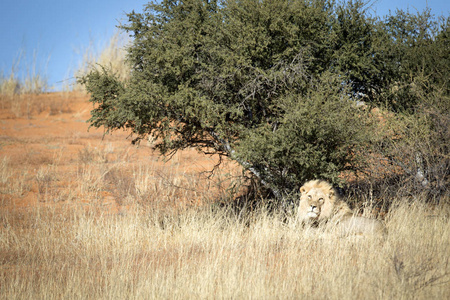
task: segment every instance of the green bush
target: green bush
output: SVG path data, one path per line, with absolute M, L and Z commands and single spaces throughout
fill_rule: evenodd
M 431 17 L 413 18 L 408 28 L 402 28 L 402 14 L 381 20 L 370 17 L 361 1 L 336 4 L 332 1 L 244 0 L 215 1 L 198 0 L 164 1 L 148 4 L 142 13 L 129 13 L 129 24 L 122 27 L 131 34 L 133 41 L 128 50 L 128 61 L 132 68 L 129 80 L 121 80 L 111 71 L 106 68 L 94 70 L 79 80 L 91 95 L 91 102 L 97 105 L 89 122 L 96 127 L 105 127 L 108 132 L 123 128 L 131 130 L 136 142 L 152 134 L 162 155 L 169 155 L 181 149 L 193 147 L 207 154 L 217 154 L 237 161 L 279 198 L 308 179 L 323 178 L 337 183 L 343 171 L 357 171 L 364 167 L 365 150 L 374 142 L 372 120 L 365 105 L 359 106 L 358 101 L 363 100 L 370 106 L 383 106 L 401 115 L 418 105 L 420 99 L 403 97 L 414 85 L 414 80 L 406 75 L 416 70 L 417 64 L 411 63 L 426 51 L 448 45 L 448 26 L 427 35 L 416 35 L 416 28 Z M 404 41 L 394 34 L 398 29 L 416 42 Z M 445 51 L 439 53 L 445 58 Z

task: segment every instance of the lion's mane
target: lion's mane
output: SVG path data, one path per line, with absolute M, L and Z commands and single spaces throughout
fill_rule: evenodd
M 307 222 L 312 221 L 316 221 L 320 222 L 325 221 L 329 221 L 330 219 L 341 218 L 345 216 L 352 216 L 352 211 L 346 203 L 342 200 L 337 192 L 330 183 L 322 180 L 313 180 L 305 183 L 300 189 L 301 194 L 299 207 L 298 211 L 298 215 L 301 220 Z M 323 203 L 320 207 L 320 212 L 317 218 L 311 220 L 307 213 L 310 206 L 311 202 L 317 202 L 321 199 L 323 199 Z
M 325 227 L 331 231 L 336 231 L 341 235 L 376 233 L 385 233 L 385 226 L 378 220 L 355 216 L 353 212 L 347 204 L 341 198 L 334 187 L 329 183 L 323 180 L 313 180 L 305 183 L 300 189 L 301 195 L 298 210 L 298 217 L 301 223 L 315 226 L 319 226 L 325 224 Z

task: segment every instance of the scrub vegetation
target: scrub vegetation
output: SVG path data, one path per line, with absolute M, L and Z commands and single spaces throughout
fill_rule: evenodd
M 342 186 L 346 176 L 365 176 L 386 180 L 386 176 L 401 173 L 403 177 L 388 180 L 412 182 L 409 190 L 428 191 L 431 197 L 440 197 L 448 186 L 449 164 L 449 78 L 449 18 L 432 16 L 430 10 L 414 13 L 398 11 L 383 18 L 371 17 L 369 5 L 361 1 L 259 1 L 255 0 L 217 1 L 190 0 L 186 1 L 164 1 L 148 4 L 142 13 L 131 12 L 128 23 L 121 27 L 131 35 L 131 44 L 127 48 L 127 60 L 131 68 L 130 78 L 123 80 L 107 65 L 95 69 L 80 79 L 91 96 L 90 101 L 95 105 L 90 122 L 91 126 L 104 128 L 107 133 L 122 129 L 130 130 L 136 143 L 151 136 L 155 141 L 155 148 L 167 156 L 185 148 L 194 148 L 206 154 L 215 154 L 235 161 L 263 188 L 280 201 L 307 180 L 320 178 Z M 383 170 L 375 166 L 377 162 L 383 164 Z
M 15 77 L 0 77 L 0 294 L 6 299 L 421 299 L 450 299 L 450 211 L 449 182 L 450 164 L 449 33 L 449 17 L 435 17 L 429 9 L 422 12 L 397 11 L 381 18 L 370 15 L 370 5 L 360 1 L 242 0 L 216 1 L 197 0 L 175 1 L 164 0 L 148 4 L 142 12 L 130 12 L 129 23 L 121 27 L 131 38 L 123 39 L 119 32 L 99 55 L 88 51 L 77 73 L 78 82 L 73 91 L 45 94 L 39 89 L 24 91 Z M 303 227 L 295 212 L 302 183 L 317 178 L 329 180 L 357 215 L 380 220 L 386 227 L 386 236 L 337 236 L 329 232 Z
M 25 213 L 1 211 L 0 246 L 0 292 L 6 299 L 81 299 L 214 299 L 223 298 L 278 299 L 300 298 L 321 299 L 448 299 L 450 295 L 449 239 L 450 235 L 449 208 L 431 209 L 421 201 L 411 205 L 397 200 L 385 220 L 389 233 L 384 242 L 367 238 L 362 240 L 310 234 L 297 226 L 294 220 L 281 223 L 279 215 L 270 215 L 264 209 L 256 210 L 247 220 L 239 220 L 228 210 L 190 209 L 162 215 L 157 211 L 112 216 L 91 214 L 81 211 L 67 210 L 60 212 L 49 210 L 37 210 Z

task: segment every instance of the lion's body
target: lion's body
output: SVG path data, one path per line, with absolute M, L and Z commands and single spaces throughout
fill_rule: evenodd
M 305 183 L 300 189 L 301 194 L 298 212 L 298 218 L 302 223 L 313 226 L 324 226 L 328 231 L 335 232 L 340 236 L 352 235 L 383 234 L 385 231 L 385 227 L 379 220 L 362 217 L 354 216 L 353 212 L 350 208 L 339 196 L 336 191 L 328 182 L 320 180 L 313 180 Z

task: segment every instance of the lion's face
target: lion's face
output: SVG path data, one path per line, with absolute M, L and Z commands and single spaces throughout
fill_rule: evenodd
M 306 207 L 306 214 L 307 218 L 311 220 L 315 220 L 318 219 L 321 213 L 321 210 L 326 198 L 328 198 L 328 194 L 327 196 L 322 190 L 318 189 L 311 189 L 311 190 L 304 195 L 305 196 L 302 195 L 303 200 L 301 201 L 305 201 Z
M 327 224 L 328 228 L 337 232 L 341 235 L 377 233 L 385 234 L 386 230 L 384 226 L 380 221 L 361 217 L 355 217 L 352 211 L 346 203 L 341 199 L 332 185 L 325 181 L 321 180 L 313 180 L 305 183 L 300 189 L 301 195 L 298 210 L 298 218 L 301 223 L 315 226 L 319 226 L 323 224 Z
M 324 181 L 315 180 L 305 183 L 300 189 L 301 194 L 299 207 L 298 211 L 298 215 L 301 221 L 311 223 L 328 219 L 332 213 L 335 201 L 335 195 L 334 190 L 330 184 Z

